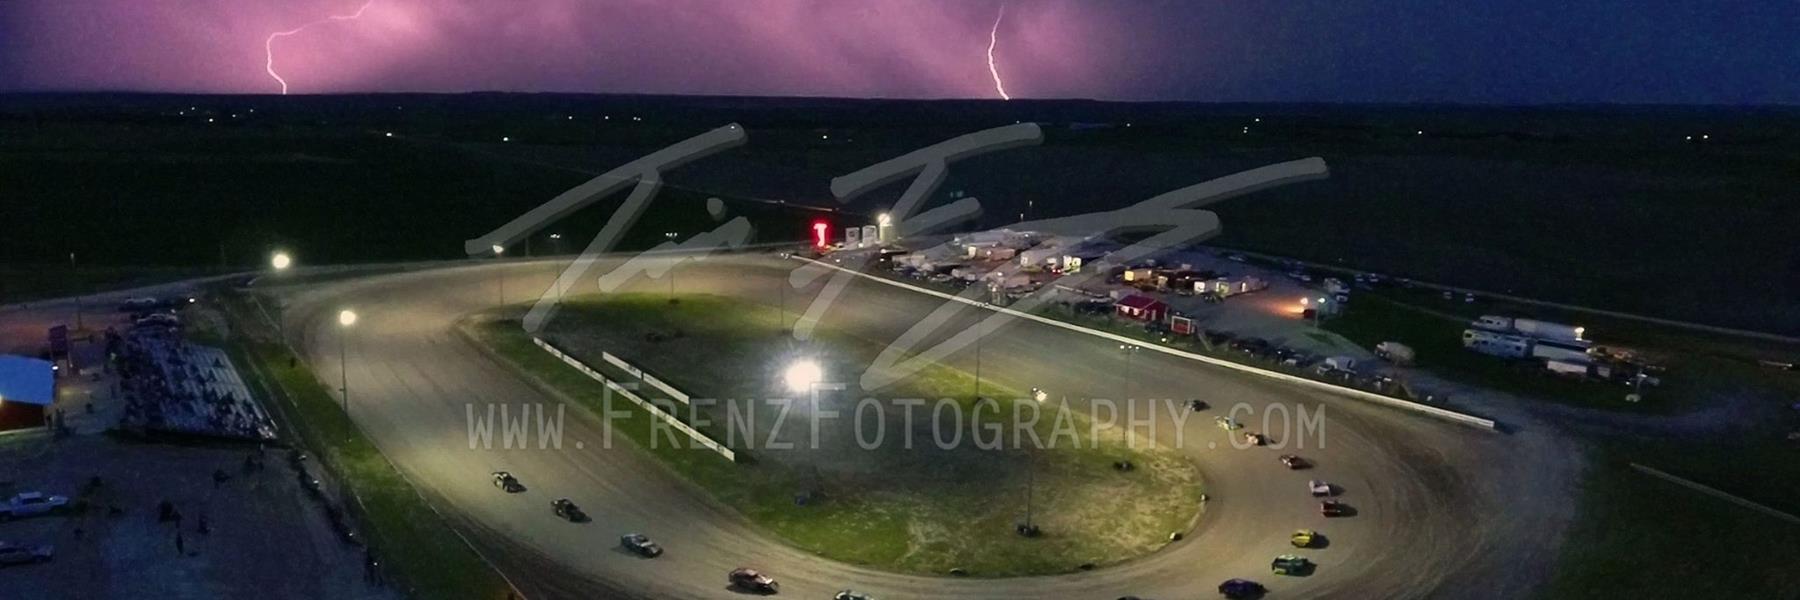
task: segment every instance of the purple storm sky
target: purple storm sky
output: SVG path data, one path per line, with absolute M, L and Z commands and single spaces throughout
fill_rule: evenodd
M 272 42 L 275 69 L 295 93 L 517 91 L 889 97 L 999 97 L 986 57 L 993 32 L 996 67 L 1013 97 L 1231 101 L 1332 101 L 1800 103 L 1800 3 L 1784 0 L 1711 3 L 1676 0 L 1518 0 L 1502 3 L 1461 3 L 1436 0 L 1011 0 L 373 0 L 357 20 L 320 20 L 355 13 L 366 0 L 0 0 L 0 91 L 59 90 L 280 93 L 282 85 L 265 71 L 264 42 L 275 32 L 306 28 Z M 1003 3 L 1006 18 L 993 29 Z

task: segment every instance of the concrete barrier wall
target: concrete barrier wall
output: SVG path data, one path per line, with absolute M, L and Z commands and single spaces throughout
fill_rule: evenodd
M 1154 344 L 1141 340 L 993 305 L 986 305 L 977 301 L 860 272 L 823 262 L 802 257 L 794 257 L 800 260 L 888 285 L 1010 315 L 1015 317 L 1123 343 L 1136 345 L 1146 349 L 1267 378 L 1279 380 L 1340 395 L 1411 411 L 1462 424 L 1490 430 L 1497 429 L 1494 421 L 1436 407 L 1269 370 Z
M 735 462 L 735 452 L 681 421 L 674 415 L 646 399 L 610 380 L 578 359 L 560 350 L 541 338 L 533 336 L 534 343 L 552 355 L 591 378 L 601 383 L 615 393 L 638 405 L 654 417 L 686 435 L 696 443 L 711 450 L 729 460 Z M 633 370 L 628 365 L 624 367 L 629 371 Z M 617 358 L 608 356 L 610 362 Z M 682 401 L 686 403 L 685 393 Z
M 643 383 L 663 392 L 671 398 L 680 402 L 685 405 L 691 404 L 691 397 L 678 389 L 620 358 L 607 352 L 602 352 L 602 358 L 611 364 L 625 371 Z

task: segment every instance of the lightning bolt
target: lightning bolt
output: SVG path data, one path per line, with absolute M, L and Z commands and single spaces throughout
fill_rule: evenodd
M 997 44 L 997 38 L 998 30 L 1003 20 L 1005 4 L 1002 3 L 990 32 L 990 43 L 987 49 L 987 59 L 988 67 L 998 94 L 1005 100 L 1011 100 L 1010 96 L 1006 91 L 1001 77 L 997 68 L 994 56 L 994 51 Z
M 376 0 L 367 0 L 355 12 L 347 15 L 334 15 L 304 24 L 291 30 L 275 32 L 269 35 L 265 40 L 265 69 L 269 76 L 279 83 L 282 95 L 288 95 L 288 83 L 275 71 L 274 64 L 273 42 L 278 38 L 294 35 L 316 25 L 339 21 L 347 21 L 359 19 Z

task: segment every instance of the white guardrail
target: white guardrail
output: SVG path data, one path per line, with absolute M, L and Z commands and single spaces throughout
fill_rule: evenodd
M 1416 412 L 1462 424 L 1490 430 L 1497 430 L 1495 421 L 1436 407 L 1251 366 L 1154 344 L 1120 335 L 998 306 L 986 304 L 954 295 L 876 276 L 820 261 L 796 256 L 796 260 L 808 262 L 880 283 L 1006 314 L 1019 318 L 1119 342 L 1137 345 L 1145 349 L 1268 378 L 1287 382 L 1340 395 Z
M 714 451 L 730 461 L 735 462 L 735 451 L 713 440 L 680 420 L 674 415 L 642 397 L 608 379 L 603 375 L 579 360 L 555 347 L 543 339 L 533 336 L 534 343 L 552 355 L 591 378 L 600 382 L 614 392 L 639 406 L 651 415 L 690 437 L 694 442 Z M 607 360 L 636 375 L 641 375 L 642 371 L 606 353 Z M 685 405 L 688 401 L 687 395 L 669 388 L 659 388 L 674 395 L 678 394 Z M 662 386 L 667 385 L 658 381 L 656 385 Z

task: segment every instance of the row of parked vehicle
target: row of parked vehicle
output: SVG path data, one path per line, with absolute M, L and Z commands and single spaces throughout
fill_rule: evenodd
M 69 510 L 70 505 L 67 497 L 36 492 L 23 492 L 13 496 L 0 505 L 0 521 L 6 521 L 37 516 L 61 514 Z M 49 562 L 54 556 L 55 548 L 49 544 L 23 544 L 0 540 L 0 567 Z

